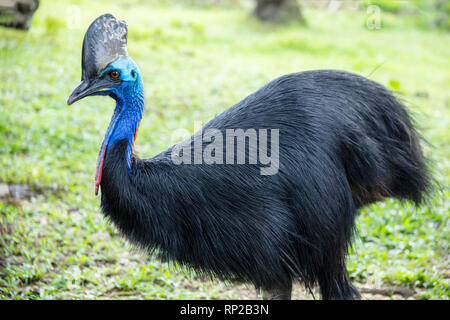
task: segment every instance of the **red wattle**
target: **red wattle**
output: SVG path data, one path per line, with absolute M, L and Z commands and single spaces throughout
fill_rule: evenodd
M 97 196 L 98 194 L 99 186 L 101 182 L 102 174 L 103 167 L 106 149 L 106 144 L 104 145 L 102 149 L 100 154 L 99 155 L 98 164 L 95 179 L 95 195 Z
M 135 142 L 137 135 L 139 127 L 141 120 L 139 120 L 138 124 L 135 131 L 133 138 L 132 149 L 132 153 L 134 156 L 134 148 Z

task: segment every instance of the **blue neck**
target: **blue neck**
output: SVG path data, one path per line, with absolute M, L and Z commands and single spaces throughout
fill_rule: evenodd
M 97 187 L 101 180 L 102 168 L 104 159 L 110 148 L 120 141 L 126 139 L 128 143 L 126 158 L 130 177 L 132 180 L 132 161 L 134 142 L 143 111 L 144 103 L 144 91 L 142 79 L 138 74 L 138 79 L 134 82 L 123 82 L 121 86 L 112 90 L 110 94 L 116 101 L 116 107 L 112 118 L 106 133 L 98 159 L 96 181 Z

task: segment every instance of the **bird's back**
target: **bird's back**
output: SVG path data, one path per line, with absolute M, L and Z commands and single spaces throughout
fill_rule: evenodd
M 210 121 L 204 128 L 216 128 L 222 130 L 229 128 L 279 129 L 280 161 L 280 173 L 291 174 L 299 167 L 334 167 L 345 172 L 346 178 L 351 187 L 357 207 L 390 196 L 404 198 L 420 202 L 429 183 L 429 179 L 419 142 L 420 138 L 404 105 L 397 100 L 391 92 L 376 82 L 349 72 L 334 70 L 315 70 L 286 75 L 272 81 Z
M 220 131 L 225 138 L 227 129 L 256 129 L 279 129 L 279 168 L 280 174 L 294 175 L 295 171 L 311 167 L 318 168 L 322 166 L 326 168 L 334 167 L 344 173 L 351 187 L 357 207 L 390 196 L 405 198 L 420 202 L 421 195 L 428 185 L 428 175 L 419 144 L 419 137 L 404 106 L 395 98 L 391 92 L 379 84 L 356 74 L 335 70 L 317 70 L 290 74 L 277 78 L 226 110 L 206 124 L 202 130 L 214 129 Z M 224 166 L 222 170 L 241 172 L 240 166 Z M 169 159 L 172 148 L 156 157 Z M 246 176 L 258 174 L 258 170 L 245 169 Z M 221 171 L 220 166 L 215 168 L 213 164 L 214 170 Z M 246 160 L 250 149 L 246 148 Z M 224 150 L 224 160 L 228 150 Z M 276 181 L 280 177 L 273 177 Z
M 226 129 L 279 129 L 279 169 L 274 175 L 261 175 L 261 163 L 227 164 L 225 160 L 229 151 L 224 149 L 223 164 L 191 163 L 174 164 L 172 156 L 175 146 L 151 159 L 134 161 L 132 184 L 122 177 L 128 177 L 125 161 L 118 167 L 127 145 L 113 147 L 106 159 L 104 181 L 102 185 L 102 206 L 107 215 L 113 216 L 119 226 L 135 242 L 159 249 L 163 258 L 177 261 L 196 270 L 228 279 L 234 278 L 265 287 L 278 283 L 289 283 L 292 277 L 302 279 L 307 284 L 313 284 L 318 271 L 307 267 L 347 247 L 350 241 L 357 207 L 391 196 L 419 200 L 427 185 L 427 174 L 415 131 L 403 106 L 382 86 L 360 76 L 341 71 L 325 70 L 291 74 L 276 79 L 228 109 L 205 125 L 203 130 L 214 129 L 226 136 Z M 195 145 L 193 141 L 187 145 L 194 161 Z M 125 218 L 138 214 L 139 221 Z M 146 217 L 151 217 L 153 222 L 147 225 Z M 120 194 L 133 198 L 121 200 Z M 246 148 L 245 153 L 248 161 L 250 149 Z M 210 143 L 202 141 L 203 149 Z

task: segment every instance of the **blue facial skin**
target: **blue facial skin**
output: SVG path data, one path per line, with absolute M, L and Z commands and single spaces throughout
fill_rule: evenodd
M 121 82 L 119 86 L 107 89 L 97 93 L 97 95 L 108 95 L 116 100 L 116 106 L 104 140 L 100 152 L 97 165 L 97 171 L 104 156 L 105 157 L 110 147 L 119 141 L 127 139 L 128 143 L 127 156 L 127 164 L 131 180 L 132 178 L 131 162 L 135 135 L 137 131 L 139 123 L 141 119 L 144 105 L 144 94 L 143 81 L 138 67 L 134 61 L 129 57 L 120 57 L 112 63 L 99 75 L 98 79 L 114 70 L 120 72 L 120 78 Z

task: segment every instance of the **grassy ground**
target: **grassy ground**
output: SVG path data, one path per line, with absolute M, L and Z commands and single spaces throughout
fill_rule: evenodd
M 224 284 L 194 277 L 182 270 L 174 270 L 134 249 L 104 220 L 99 210 L 99 199 L 92 193 L 97 153 L 113 109 L 113 101 L 99 97 L 86 99 L 70 108 L 65 105 L 70 92 L 79 82 L 82 37 L 89 23 L 100 14 L 110 12 L 129 22 L 129 51 L 143 72 L 146 86 L 146 107 L 136 145 L 140 157 L 149 157 L 173 144 L 172 131 L 183 127 L 192 132 L 194 121 L 206 121 L 277 76 L 302 70 L 331 68 L 352 71 L 371 78 L 399 92 L 415 114 L 424 135 L 434 146 L 424 145 L 425 152 L 434 162 L 435 174 L 442 190 L 431 197 L 428 205 L 418 209 L 390 199 L 362 210 L 357 222 L 359 232 L 348 260 L 348 270 L 356 285 L 368 294 L 364 298 L 418 298 L 449 299 L 449 214 L 450 150 L 449 146 L 450 86 L 450 34 L 419 28 L 405 17 L 400 20 L 382 12 L 382 29 L 369 31 L 365 26 L 365 12 L 343 12 L 333 13 L 305 10 L 308 26 L 292 25 L 288 26 L 262 25 L 248 17 L 249 10 L 230 6 L 197 8 L 189 5 L 157 5 L 142 1 L 123 1 L 121 5 L 111 5 L 109 1 L 80 1 L 67 2 L 42 1 L 29 33 L 0 28 L 0 197 L 0 270 L 0 297 L 7 299 L 138 298 L 214 298 L 257 298 L 253 289 L 237 284 Z M 295 298 L 311 298 L 298 286 Z

